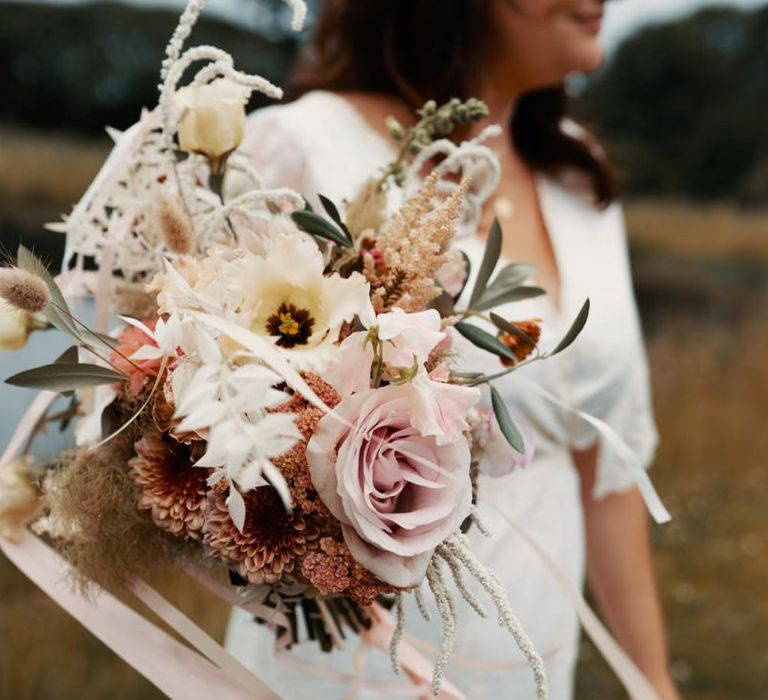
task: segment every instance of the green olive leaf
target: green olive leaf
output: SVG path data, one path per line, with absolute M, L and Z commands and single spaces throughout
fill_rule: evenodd
M 502 233 L 500 225 L 497 219 L 495 219 L 490 229 L 486 245 L 484 254 L 470 299 L 469 306 L 472 309 L 476 308 L 475 302 L 477 302 L 484 293 L 487 284 L 495 268 L 501 253 L 502 237 Z
M 67 363 L 68 364 L 77 364 L 79 359 L 78 346 L 74 345 L 65 350 L 55 361 L 55 364 Z
M 484 294 L 472 307 L 474 311 L 481 311 L 505 304 L 538 297 L 546 294 L 545 290 L 539 287 L 531 286 L 522 286 L 518 285 L 510 288 L 501 289 L 492 295 L 488 294 Z
M 326 212 L 330 217 L 346 235 L 350 242 L 352 242 L 353 238 L 349 230 L 343 220 L 336 206 L 333 201 L 321 194 L 318 194 L 321 203 Z
M 292 219 L 300 229 L 315 236 L 331 241 L 342 247 L 352 247 L 352 243 L 345 233 L 329 222 L 325 218 L 307 210 L 292 212 L 291 217 Z
M 522 436 L 511 417 L 503 399 L 494 386 L 490 386 L 492 406 L 500 429 L 508 443 L 519 453 L 525 454 L 525 444 Z
M 65 393 L 83 387 L 124 381 L 126 376 L 108 368 L 97 365 L 66 362 L 58 362 L 24 371 L 6 379 L 6 383 L 14 386 Z
M 550 357 L 555 355 L 561 352 L 570 346 L 576 339 L 583 329 L 588 319 L 590 310 L 590 300 L 587 299 L 575 319 L 571 326 L 563 338 L 554 350 L 550 353 Z
M 489 295 L 494 294 L 498 291 L 516 287 L 522 285 L 535 274 L 536 268 L 530 265 L 521 263 L 510 263 L 503 268 L 497 275 L 491 284 L 487 288 L 485 294 Z
M 529 343 L 535 347 L 537 344 L 531 337 L 512 323 L 506 320 L 492 311 L 490 315 L 491 320 L 498 329 L 502 331 L 513 335 L 527 343 Z
M 463 322 L 457 322 L 454 327 L 459 333 L 475 346 L 499 356 L 512 361 L 516 360 L 514 353 L 495 336 L 476 326 Z

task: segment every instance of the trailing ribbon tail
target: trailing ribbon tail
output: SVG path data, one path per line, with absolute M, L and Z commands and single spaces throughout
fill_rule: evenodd
M 51 548 L 30 532 L 23 528 L 19 541 L 14 543 L 0 538 L 0 551 L 52 599 L 125 661 L 131 665 L 166 695 L 174 700 L 205 696 L 231 700 L 279 700 L 279 696 L 274 693 L 255 676 L 243 671 L 236 676 L 232 673 L 234 660 L 222 667 L 181 643 L 108 593 L 101 591 L 88 600 L 74 590 L 67 574 L 68 566 Z M 192 644 L 200 641 L 202 631 L 196 629 L 196 634 L 185 634 L 177 625 L 176 629 Z M 204 650 L 215 656 L 210 648 Z M 216 657 L 222 664 L 224 657 Z
M 526 390 L 537 394 L 557 407 L 575 415 L 593 426 L 604 440 L 614 451 L 635 482 L 650 514 L 659 525 L 671 521 L 671 515 L 664 505 L 654 487 L 646 471 L 637 462 L 635 455 L 617 431 L 604 421 L 588 413 L 570 406 L 529 380 L 517 377 L 516 381 L 525 386 Z
M 486 504 L 508 523 L 513 530 L 526 541 L 539 557 L 544 565 L 555 578 L 559 586 L 574 607 L 583 628 L 605 660 L 621 682 L 630 697 L 634 700 L 660 700 L 659 696 L 646 678 L 609 633 L 584 599 L 577 587 L 562 568 L 551 558 L 543 548 L 524 528 L 497 506 L 492 503 Z

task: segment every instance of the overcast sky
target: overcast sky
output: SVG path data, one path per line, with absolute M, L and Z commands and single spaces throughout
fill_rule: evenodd
M 681 16 L 701 7 L 719 5 L 725 5 L 747 9 L 762 6 L 768 4 L 768 0 L 617 0 L 608 3 L 604 36 L 609 45 L 613 46 L 639 26 Z
M 607 4 L 607 14 L 604 35 L 607 45 L 612 47 L 641 25 L 657 22 L 680 16 L 704 6 L 723 5 L 744 8 L 752 8 L 768 4 L 768 0 L 616 0 Z M 258 10 L 254 0 L 209 0 L 208 11 L 234 21 L 245 18 L 253 18 L 258 16 Z M 184 0 L 125 0 L 133 4 L 175 7 L 181 8 L 186 4 Z M 83 0 L 52 0 L 53 2 L 68 3 L 79 2 Z

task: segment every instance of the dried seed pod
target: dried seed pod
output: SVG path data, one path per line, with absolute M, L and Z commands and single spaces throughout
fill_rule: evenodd
M 51 302 L 51 295 L 47 285 L 42 279 L 27 271 L 15 267 L 0 269 L 0 296 L 14 307 L 32 313 L 43 312 Z
M 176 199 L 162 194 L 157 200 L 153 211 L 156 224 L 169 250 L 180 255 L 186 255 L 192 252 L 194 248 L 194 235 L 189 217 Z

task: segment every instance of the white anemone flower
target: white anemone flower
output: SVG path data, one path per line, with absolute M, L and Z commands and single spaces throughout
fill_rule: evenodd
M 247 256 L 241 259 L 237 268 L 237 285 L 241 294 L 239 322 L 258 335 L 266 336 L 285 352 L 289 360 L 300 371 L 323 372 L 336 358 L 338 350 L 333 346 L 338 340 L 342 325 L 357 316 L 366 322 L 374 317 L 368 281 L 358 272 L 345 279 L 337 274 L 323 275 L 325 264 L 321 253 L 313 241 L 306 236 L 286 235 L 275 240 L 264 256 Z

